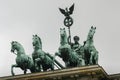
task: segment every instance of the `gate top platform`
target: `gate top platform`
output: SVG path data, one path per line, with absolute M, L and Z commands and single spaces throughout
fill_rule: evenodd
M 107 79 L 108 77 L 107 73 L 106 73 L 102 67 L 98 65 L 94 65 L 92 66 L 85 66 L 81 67 L 69 68 L 59 70 L 51 71 L 42 72 L 36 73 L 30 73 L 25 75 L 21 75 L 11 76 L 1 77 L 0 80 L 61 80 L 65 79 L 63 80 L 69 80 L 67 79 L 71 80 L 76 79 L 85 80 L 81 78 L 95 78 L 95 80 L 98 78 L 103 78 Z

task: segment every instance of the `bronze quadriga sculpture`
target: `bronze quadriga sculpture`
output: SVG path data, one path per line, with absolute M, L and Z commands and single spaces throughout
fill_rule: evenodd
M 93 65 L 98 64 L 98 52 L 95 47 L 93 38 L 95 33 L 96 27 L 91 27 L 88 34 L 87 39 L 88 40 L 84 41 L 84 45 L 80 45 L 79 42 L 79 38 L 78 36 L 74 36 L 74 43 L 71 42 L 71 35 L 70 28 L 72 25 L 73 24 L 73 20 L 71 16 L 69 16 L 73 13 L 74 7 L 74 3 L 69 9 L 69 11 L 67 7 L 65 10 L 60 8 L 59 9 L 62 14 L 64 14 L 65 18 L 64 21 L 64 25 L 68 28 L 69 32 L 68 30 L 69 35 L 67 37 L 67 34 L 65 28 L 60 28 L 60 45 L 58 49 L 58 52 L 56 52 L 54 57 L 50 55 L 50 54 L 43 51 L 42 47 L 42 43 L 41 38 L 37 35 L 33 35 L 33 39 L 32 37 L 33 43 L 32 41 L 33 48 L 34 50 L 32 54 L 32 58 L 25 54 L 25 51 L 22 45 L 16 41 L 12 41 L 11 44 L 11 52 L 12 52 L 17 55 L 16 60 L 16 64 L 12 65 L 11 67 L 11 71 L 12 75 L 15 75 L 13 71 L 13 68 L 16 67 L 20 67 L 24 72 L 25 75 L 28 68 L 33 74 L 33 72 L 48 71 L 50 68 L 50 70 L 54 70 L 54 66 L 61 69 L 66 68 L 82 66 L 89 65 Z M 55 58 L 55 56 L 59 56 L 65 63 L 65 67 L 60 64 Z M 16 54 L 15 52 L 16 50 Z
M 34 64 L 36 67 L 37 71 L 42 71 L 40 70 L 47 71 L 49 69 L 54 70 L 54 66 L 56 66 L 61 69 L 61 68 L 65 68 L 61 65 L 63 64 L 61 64 L 52 56 L 48 53 L 44 52 L 42 49 L 42 43 L 41 38 L 37 35 L 33 35 L 33 42 L 32 42 L 34 50 L 32 54 L 32 59 L 33 57 Z
M 85 65 L 81 63 L 85 63 L 81 61 L 84 61 L 80 59 L 82 58 L 80 57 L 79 56 L 75 51 L 71 49 L 71 47 L 68 43 L 68 39 L 65 28 L 60 28 L 60 46 L 58 50 L 59 51 L 55 53 L 57 54 L 54 54 L 62 58 L 65 63 L 66 67 L 74 67 L 81 66 Z
M 95 47 L 94 44 L 93 38 L 95 33 L 96 27 L 93 27 L 93 25 L 89 31 L 87 38 L 87 39 L 84 43 L 84 51 L 85 55 L 84 53 L 85 57 L 85 64 L 88 65 L 93 65 L 98 64 L 98 52 Z
M 25 51 L 22 45 L 16 41 L 12 41 L 11 44 L 11 52 L 14 53 L 17 55 L 16 60 L 16 64 L 13 64 L 11 67 L 11 74 L 14 75 L 15 75 L 13 71 L 14 66 L 15 68 L 20 67 L 24 72 L 25 75 L 28 68 L 31 72 L 36 72 L 36 69 L 33 62 L 32 58 L 30 58 L 27 54 L 26 56 Z M 15 52 L 16 50 L 16 53 Z
M 32 56 L 34 63 L 37 68 L 38 72 L 39 70 L 40 72 L 42 67 L 43 71 L 47 71 L 47 69 L 51 68 L 49 69 L 54 70 L 54 64 L 52 63 L 54 63 L 53 59 L 51 59 L 48 55 L 47 57 L 46 51 L 45 53 L 42 49 L 42 43 L 40 37 L 36 35 L 33 35 L 33 40 L 32 45 L 33 43 L 34 50 L 32 54 Z

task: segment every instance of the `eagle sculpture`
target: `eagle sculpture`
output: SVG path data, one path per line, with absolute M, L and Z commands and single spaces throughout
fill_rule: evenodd
M 68 11 L 68 8 L 65 8 L 65 10 L 60 8 L 59 9 L 62 14 L 64 14 L 65 17 L 69 17 L 73 12 L 74 8 L 74 3 L 69 9 Z

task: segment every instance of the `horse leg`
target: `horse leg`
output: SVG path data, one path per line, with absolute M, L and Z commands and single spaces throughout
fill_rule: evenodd
M 85 61 L 81 56 L 80 60 L 81 58 L 81 66 L 85 66 Z
M 93 65 L 95 61 L 93 60 L 95 60 L 94 57 L 95 52 L 91 51 L 90 60 L 90 64 L 92 64 Z
M 89 51 L 85 50 L 84 53 L 84 57 L 86 67 L 88 64 L 89 66 L 90 60 L 90 55 Z
M 36 72 L 38 72 L 38 65 L 36 60 L 35 59 L 34 64 Z
M 41 65 L 41 59 L 39 57 L 37 60 L 38 72 L 41 72 L 41 68 L 42 70 Z
M 85 60 L 85 64 L 86 66 L 89 65 L 89 61 L 90 61 L 89 57 L 86 57 Z
M 79 66 L 84 66 L 85 65 L 85 61 L 81 58 L 79 58 L 79 63 L 78 61 Z
M 90 60 L 89 64 L 92 65 L 93 63 L 93 55 L 90 56 Z
M 54 70 L 54 64 L 51 65 L 51 70 Z
M 32 73 L 37 72 L 36 69 L 37 68 L 33 65 L 30 69 L 31 74 Z
M 95 64 L 98 64 L 98 53 L 96 53 L 94 59 L 95 60 Z
M 65 65 L 67 68 L 70 67 L 70 62 L 65 62 Z
M 24 74 L 26 74 L 27 70 L 26 68 L 24 71 Z
M 42 67 L 41 69 L 41 65 L 42 64 L 38 63 L 38 69 L 40 73 L 41 71 Z
M 38 73 L 39 72 L 41 71 L 41 67 L 40 60 L 42 59 L 38 58 L 34 60 L 36 61 L 35 62 L 34 65 L 35 63 L 35 67 Z
M 13 77 L 15 75 L 13 71 L 14 66 L 15 67 L 20 67 L 16 64 L 15 64 L 11 66 L 11 73 Z
M 42 65 L 43 71 L 47 71 L 47 69 L 45 65 Z
M 30 65 L 31 63 L 31 65 L 29 69 L 31 73 L 37 72 L 36 69 L 34 62 L 35 61 L 31 61 Z

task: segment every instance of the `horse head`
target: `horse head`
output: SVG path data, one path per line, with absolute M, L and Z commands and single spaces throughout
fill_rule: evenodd
M 18 42 L 16 41 L 12 41 L 11 44 L 11 52 L 15 53 L 13 52 L 18 49 Z
M 66 44 L 67 42 L 67 36 L 65 28 L 60 28 L 60 34 L 61 40 L 61 44 Z
M 36 48 L 42 49 L 42 43 L 40 37 L 36 35 L 33 35 L 33 41 L 32 43 L 35 49 Z
M 66 37 L 66 32 L 65 28 L 60 28 L 60 33 L 61 37 Z
M 21 44 L 16 41 L 12 41 L 11 44 L 11 52 L 14 53 L 16 51 L 14 50 L 19 51 L 24 51 L 24 50 Z
M 96 27 L 93 27 L 93 25 L 89 31 L 88 35 L 88 39 L 93 39 L 94 33 L 95 35 Z

